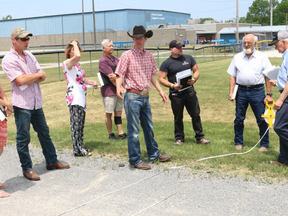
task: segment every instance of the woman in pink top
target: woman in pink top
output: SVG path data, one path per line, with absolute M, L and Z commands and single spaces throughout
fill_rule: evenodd
M 8 102 L 8 101 L 4 92 L 0 84 L 0 99 L 1 111 L 3 107 L 3 113 L 6 114 L 7 118 L 13 111 L 13 107 L 12 103 Z M 2 122 L 0 119 L 0 156 L 2 155 L 5 145 L 6 147 L 7 141 L 7 121 L 5 118 Z M 9 196 L 9 193 L 3 192 L 5 191 L 0 190 L 0 198 L 4 198 Z M 0 183 L 0 189 L 3 189 L 8 187 L 8 185 L 6 184 Z
M 86 105 L 86 97 L 87 89 L 86 84 L 97 85 L 96 81 L 85 79 L 85 72 L 79 63 L 80 57 L 80 52 L 83 51 L 78 41 L 72 40 L 67 46 L 65 52 L 66 59 L 63 63 L 63 71 L 67 82 L 66 97 L 66 103 L 69 107 L 70 115 L 70 122 L 71 132 L 73 147 L 73 152 L 74 156 L 83 156 L 87 155 L 89 156 L 93 155 L 89 152 L 89 149 L 84 148 L 83 137 L 84 125 L 85 121 Z

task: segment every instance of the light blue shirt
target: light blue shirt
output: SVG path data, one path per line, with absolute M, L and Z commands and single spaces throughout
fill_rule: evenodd
M 267 56 L 261 52 L 256 50 L 254 50 L 254 51 L 250 58 L 248 59 L 247 55 L 243 52 L 236 54 L 233 59 L 227 71 L 231 76 L 236 77 L 236 83 L 247 86 L 252 85 L 264 84 L 265 82 L 265 77 L 262 71 L 272 66 Z
M 285 87 L 286 83 L 288 80 L 288 49 L 283 53 L 282 58 L 282 65 L 280 67 L 279 72 L 277 78 L 277 85 L 279 89 L 279 90 L 283 90 Z

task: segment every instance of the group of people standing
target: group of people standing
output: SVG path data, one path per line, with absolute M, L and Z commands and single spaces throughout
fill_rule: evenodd
M 159 93 L 163 103 L 167 102 L 168 98 L 162 89 L 156 77 L 158 70 L 153 54 L 144 48 L 147 39 L 153 37 L 153 31 L 148 31 L 142 26 L 134 26 L 133 34 L 127 33 L 133 40 L 134 46 L 131 50 L 125 51 L 119 59 L 113 55 L 113 41 L 106 39 L 102 42 L 103 54 L 99 62 L 99 71 L 103 77 L 107 77 L 108 83 L 100 88 L 105 110 L 105 121 L 110 140 L 115 140 L 116 137 L 112 130 L 112 116 L 114 112 L 114 122 L 118 131 L 118 139 L 127 139 L 129 159 L 130 165 L 136 168 L 146 170 L 151 168 L 151 163 L 156 161 L 165 162 L 169 160 L 171 156 L 160 154 L 158 144 L 154 137 L 154 128 L 149 100 L 149 91 L 152 83 Z M 69 164 L 59 162 L 54 145 L 50 137 L 48 128 L 42 108 L 42 97 L 39 83 L 45 81 L 46 75 L 39 65 L 35 57 L 30 52 L 26 52 L 30 39 L 33 35 L 22 28 L 17 28 L 12 31 L 11 36 L 13 46 L 8 54 L 3 58 L 2 67 L 11 83 L 11 103 L 9 103 L 2 88 L 0 88 L 0 105 L 4 106 L 8 117 L 13 111 L 17 130 L 16 145 L 24 176 L 30 180 L 36 181 L 41 179 L 33 170 L 28 145 L 30 141 L 30 123 L 37 133 L 43 152 L 48 170 L 69 168 Z M 260 136 L 264 135 L 267 125 L 261 116 L 264 111 L 266 101 L 269 103 L 273 102 L 271 90 L 271 84 L 276 85 L 275 81 L 271 81 L 262 74 L 263 70 L 271 66 L 269 59 L 255 49 L 255 36 L 250 34 L 244 37 L 244 51 L 235 56 L 228 70 L 230 76 L 230 85 L 229 100 L 233 100 L 232 95 L 236 83 L 240 86 L 236 99 L 235 142 L 236 149 L 242 149 L 243 143 L 243 133 L 245 114 L 249 103 L 255 115 L 260 129 Z M 183 110 L 185 106 L 191 118 L 197 144 L 211 144 L 204 136 L 200 115 L 200 108 L 194 85 L 201 76 L 195 60 L 192 56 L 183 54 L 183 44 L 176 40 L 172 40 L 169 44 L 171 56 L 160 65 L 159 82 L 170 89 L 169 96 L 174 117 L 174 131 L 175 141 L 172 145 L 181 146 L 184 142 Z M 85 78 L 85 72 L 79 63 L 82 49 L 78 41 L 72 40 L 65 49 L 65 55 L 66 59 L 63 63 L 63 71 L 67 82 L 66 99 L 70 114 L 70 124 L 74 156 L 91 156 L 90 150 L 84 147 L 83 134 L 85 120 L 87 85 L 97 86 L 97 82 Z M 274 107 L 278 110 L 275 123 L 275 130 L 280 138 L 280 154 L 277 161 L 271 161 L 270 164 L 288 165 L 288 118 L 285 114 L 288 108 L 288 89 L 287 78 L 288 58 L 286 54 L 288 47 L 288 32 L 280 31 L 273 36 L 273 43 L 278 51 L 283 54 L 283 63 L 280 69 L 277 82 L 281 95 Z M 177 73 L 188 69 L 191 70 L 191 77 L 187 82 L 188 87 L 181 91 L 183 86 L 177 83 L 176 77 Z M 143 130 L 149 163 L 142 161 L 139 141 L 140 123 Z M 2 121 L 0 125 L 0 156 L 7 139 L 7 121 Z M 127 121 L 127 134 L 123 131 L 121 119 L 123 103 Z M 260 150 L 267 151 L 269 146 L 269 139 L 268 134 L 262 140 Z M 0 197 L 8 197 L 8 193 L 0 191 Z M 8 186 L 0 183 L 0 190 Z M 264 82 L 268 90 L 265 96 Z

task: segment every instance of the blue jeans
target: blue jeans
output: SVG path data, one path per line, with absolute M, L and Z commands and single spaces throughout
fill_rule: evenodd
M 32 125 L 34 130 L 37 134 L 41 145 L 46 162 L 46 165 L 52 165 L 58 162 L 55 148 L 50 137 L 49 132 L 49 128 L 46 122 L 44 114 L 42 108 L 35 110 L 28 110 L 19 108 L 14 106 L 14 111 L 15 123 L 17 128 L 17 132 L 16 141 L 17 149 L 21 164 L 23 172 L 26 172 L 32 170 L 32 163 L 30 155 L 28 146 L 30 142 L 30 122 Z
M 147 151 L 148 156 L 148 160 L 151 162 L 158 159 L 160 157 L 160 153 L 158 147 L 158 145 L 154 138 L 154 133 L 153 129 L 154 127 L 152 119 L 151 107 L 149 103 L 149 96 L 145 98 L 140 95 L 134 93 L 126 92 L 124 99 L 124 104 L 127 121 L 127 139 L 128 145 L 129 161 L 131 165 L 137 165 L 142 162 L 141 157 L 141 152 L 140 147 L 139 136 L 138 138 L 140 132 L 139 127 L 139 120 L 140 120 L 144 135 Z
M 277 134 L 279 136 L 280 146 L 280 153 L 278 159 L 279 162 L 284 164 L 288 165 L 288 113 L 287 115 L 288 109 L 288 97 L 287 97 L 284 102 L 280 110 L 277 111 L 275 119 L 274 130 Z
M 265 98 L 265 91 L 264 86 L 257 87 L 252 89 L 247 89 L 239 86 L 236 99 L 236 117 L 234 121 L 234 125 L 235 137 L 234 139 L 235 145 L 243 145 L 243 139 L 244 121 L 246 114 L 246 113 L 249 103 L 255 116 L 259 128 L 259 132 L 260 138 L 262 137 L 266 130 L 267 130 L 268 126 L 264 119 L 260 115 L 264 114 L 265 108 L 264 100 Z M 268 148 L 269 146 L 269 132 L 267 132 L 265 136 L 263 138 L 260 144 L 261 147 L 265 147 Z

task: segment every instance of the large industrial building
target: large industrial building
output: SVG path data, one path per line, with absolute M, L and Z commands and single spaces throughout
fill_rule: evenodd
M 235 42 L 236 23 L 221 23 L 191 24 L 190 14 L 178 12 L 159 10 L 129 9 L 121 9 L 119 10 L 99 11 L 95 12 L 96 44 L 100 47 L 101 41 L 106 38 L 112 39 L 115 42 L 130 42 L 133 40 L 127 35 L 127 31 L 131 31 L 135 25 L 143 25 L 146 29 L 150 29 L 154 32 L 153 37 L 148 40 L 146 46 L 163 46 L 168 45 L 171 40 L 175 39 L 182 42 L 187 41 L 191 46 L 205 41 L 211 41 L 215 39 L 223 39 L 225 43 L 234 40 Z M 80 13 L 55 15 L 51 16 L 33 17 L 20 19 L 4 20 L 0 20 L 0 46 L 1 50 L 9 50 L 11 46 L 10 34 L 13 29 L 19 27 L 23 27 L 29 32 L 33 33 L 33 38 L 30 42 L 30 48 L 42 46 L 43 47 L 60 46 L 64 47 L 67 43 L 73 39 L 77 39 L 79 42 L 88 45 L 84 47 L 93 46 L 94 42 L 93 12 L 87 12 L 83 14 Z M 254 33 L 262 40 L 267 39 L 271 39 L 274 33 L 281 29 L 287 28 L 284 26 L 262 26 L 258 24 L 253 24 L 239 23 L 240 40 L 246 33 Z
M 82 13 L 56 15 L 52 16 L 33 17 L 29 18 L 6 20 L 0 20 L 0 41 L 1 49 L 9 49 L 10 45 L 10 34 L 13 29 L 18 27 L 22 27 L 35 36 L 31 41 L 30 46 L 49 45 L 58 45 L 65 44 L 74 38 L 78 39 L 81 43 L 90 44 L 94 43 L 93 36 L 94 32 L 93 19 L 93 12 L 86 13 L 84 15 L 84 29 L 85 35 L 83 40 L 83 18 Z M 156 28 L 163 24 L 176 25 L 181 25 L 186 24 L 190 18 L 190 14 L 184 13 L 160 10 L 124 9 L 119 10 L 101 11 L 95 12 L 96 40 L 98 45 L 105 38 L 110 38 L 116 41 L 125 41 L 132 40 L 126 35 L 127 30 L 132 30 L 135 25 L 142 25 L 146 28 Z M 162 34 L 159 38 L 163 38 Z

